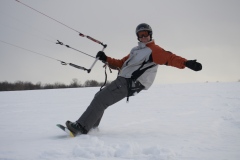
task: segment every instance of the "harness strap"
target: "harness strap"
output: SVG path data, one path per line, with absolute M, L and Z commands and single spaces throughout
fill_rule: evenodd
M 105 69 L 105 81 L 101 87 L 100 88 L 100 92 L 102 90 L 105 85 L 106 87 L 107 79 L 107 71 L 106 70 L 108 66 L 109 68 L 110 73 L 112 73 L 111 69 L 108 65 L 108 63 L 104 63 L 106 64 L 103 66 Z
M 127 102 L 129 102 L 129 97 L 133 95 L 136 91 L 138 94 L 141 90 L 145 88 L 142 84 L 138 81 L 137 80 L 145 71 L 157 65 L 155 64 L 154 64 L 143 69 L 142 69 L 145 64 L 149 63 L 149 61 L 144 61 L 141 65 L 137 70 L 133 72 L 131 78 L 129 78 L 127 79 L 128 85 L 128 89 Z M 135 83 L 135 87 L 133 89 L 132 84 Z
M 128 90 L 127 99 L 127 104 L 129 101 L 129 99 L 132 86 L 132 81 L 129 77 L 129 79 L 127 79 Z

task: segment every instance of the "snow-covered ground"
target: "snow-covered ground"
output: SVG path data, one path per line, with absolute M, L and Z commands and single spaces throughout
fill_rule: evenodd
M 186 84 L 174 84 L 154 85 L 147 91 L 143 91 L 139 95 L 130 98 L 130 102 L 127 104 L 125 99 L 107 109 L 101 123 L 99 129 L 92 130 L 88 135 L 83 135 L 73 138 L 68 136 L 55 125 L 58 123 L 64 124 L 66 120 L 76 120 L 86 108 L 99 88 L 60 89 L 50 90 L 24 91 L 0 92 L 0 160 L 11 160 L 76 160 L 90 159 L 105 160 L 127 160 L 131 159 L 138 160 L 240 160 L 240 82 L 234 83 L 208 83 Z

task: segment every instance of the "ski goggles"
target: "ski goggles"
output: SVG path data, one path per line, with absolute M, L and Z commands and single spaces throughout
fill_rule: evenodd
M 149 36 L 149 32 L 147 31 L 139 31 L 137 34 L 138 38 L 148 37 Z

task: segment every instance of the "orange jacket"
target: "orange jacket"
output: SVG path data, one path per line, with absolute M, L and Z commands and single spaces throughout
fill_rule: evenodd
M 157 71 L 158 67 L 159 66 L 155 64 L 173 66 L 181 69 L 186 68 L 184 64 L 187 60 L 183 58 L 163 49 L 157 45 L 155 45 L 154 40 L 150 42 L 146 44 L 140 42 L 139 41 L 138 46 L 134 47 L 128 55 L 121 59 L 116 59 L 109 57 L 107 57 L 107 61 L 110 67 L 113 68 L 117 68 L 121 69 L 118 76 L 126 78 L 131 78 L 138 81 L 139 82 L 144 86 L 146 90 L 151 86 L 156 76 Z
M 181 69 L 185 68 L 184 62 L 185 64 L 186 60 L 186 59 L 176 55 L 168 51 L 166 51 L 162 48 L 157 45 L 156 45 L 154 41 L 152 41 L 146 44 L 146 46 L 150 48 L 152 51 L 152 60 L 157 64 L 162 65 L 166 65 L 176 67 Z M 124 63 L 129 57 L 130 56 L 128 53 L 128 55 L 121 59 L 116 59 L 109 57 L 107 57 L 107 61 L 109 65 L 114 67 L 121 68 Z

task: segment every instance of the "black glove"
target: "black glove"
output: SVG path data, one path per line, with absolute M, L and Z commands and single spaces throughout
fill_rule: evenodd
M 188 60 L 185 62 L 185 66 L 195 71 L 199 71 L 202 70 L 202 66 L 201 63 L 198 63 L 197 60 Z
M 103 60 L 101 61 L 105 63 L 107 59 L 107 57 L 103 51 L 99 51 L 96 56 L 96 58 L 99 58 L 99 60 Z

